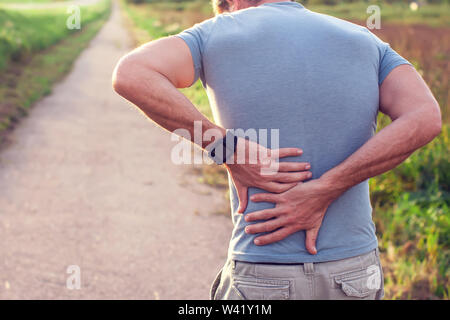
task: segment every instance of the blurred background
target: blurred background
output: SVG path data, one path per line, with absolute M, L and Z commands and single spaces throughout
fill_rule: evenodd
M 371 14 L 366 11 L 369 5 L 376 4 L 381 8 L 381 29 L 372 31 L 412 63 L 427 82 L 441 106 L 444 125 L 441 135 L 428 145 L 416 152 L 399 167 L 370 181 L 371 196 L 385 276 L 385 299 L 448 299 L 450 287 L 450 228 L 450 191 L 449 132 L 448 125 L 450 118 L 448 103 L 450 96 L 449 80 L 450 70 L 450 0 L 408 1 L 311 0 L 298 1 L 311 10 L 331 15 L 363 25 Z M 51 94 L 53 86 L 70 72 L 76 59 L 106 22 L 111 12 L 111 0 L 73 1 L 81 6 L 82 28 L 74 31 L 66 27 L 68 15 L 66 2 L 46 0 L 0 0 L 0 139 L 8 146 L 8 137 L 34 104 L 45 96 Z M 210 0 L 119 0 L 121 16 L 135 46 L 157 38 L 177 33 L 196 23 L 213 16 Z M 199 182 L 226 194 L 228 185 L 225 171 L 221 168 L 210 166 L 193 167 L 193 172 Z M 212 118 L 207 97 L 198 81 L 194 86 L 183 91 L 204 114 Z M 380 114 L 379 129 L 388 124 L 390 120 Z M 228 217 L 230 208 L 224 207 L 216 214 Z M 2 207 L 0 207 L 0 221 L 2 218 Z

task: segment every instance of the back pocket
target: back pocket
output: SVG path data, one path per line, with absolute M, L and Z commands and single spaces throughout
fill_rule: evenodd
M 271 279 L 251 278 L 243 278 L 239 277 L 234 279 L 232 287 L 236 296 L 244 300 L 285 300 L 289 299 L 290 281 L 288 280 Z
M 340 287 L 346 296 L 350 297 L 361 298 L 365 298 L 369 299 L 374 298 L 381 285 L 380 283 L 382 278 L 379 266 L 374 265 L 367 268 L 334 275 L 333 279 L 336 285 Z

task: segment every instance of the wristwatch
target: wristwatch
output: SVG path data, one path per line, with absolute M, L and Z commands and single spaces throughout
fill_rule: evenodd
M 238 138 L 231 130 L 227 129 L 225 136 L 215 141 L 210 145 L 206 149 L 208 155 L 216 164 L 220 165 L 226 163 L 228 159 L 232 157 L 236 151 L 237 147 L 237 142 Z

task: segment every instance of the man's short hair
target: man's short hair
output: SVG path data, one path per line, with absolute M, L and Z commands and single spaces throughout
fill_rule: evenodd
M 211 0 L 212 2 L 212 4 L 215 14 L 220 14 L 224 12 L 226 12 L 230 10 L 229 4 L 227 0 Z M 244 1 L 252 5 L 256 5 L 263 0 L 242 0 L 240 1 Z

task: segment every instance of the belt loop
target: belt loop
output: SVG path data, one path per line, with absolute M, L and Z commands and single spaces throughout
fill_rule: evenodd
M 380 255 L 379 251 L 379 248 L 377 247 L 375 250 L 375 252 L 378 259 Z
M 232 263 L 232 269 L 235 270 L 236 268 L 236 262 L 233 258 Z
M 304 271 L 305 275 L 310 275 L 314 274 L 314 264 L 312 263 L 304 263 L 303 266 L 304 267 Z

